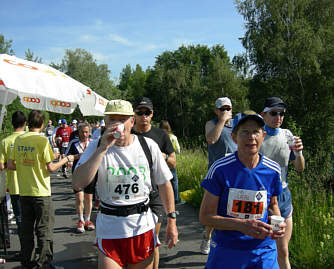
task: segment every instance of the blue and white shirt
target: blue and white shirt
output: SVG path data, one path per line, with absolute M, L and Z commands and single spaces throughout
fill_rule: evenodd
M 224 217 L 237 218 L 250 218 L 257 219 L 266 223 L 268 222 L 268 207 L 272 196 L 278 196 L 282 191 L 282 186 L 280 178 L 281 172 L 280 166 L 275 162 L 260 154 L 260 160 L 257 166 L 252 169 L 247 168 L 240 162 L 237 152 L 222 158 L 213 163 L 201 185 L 205 189 L 212 194 L 219 197 L 219 201 L 217 214 Z M 235 249 L 253 249 L 275 244 L 269 237 L 263 240 L 254 238 L 237 231 L 221 230 L 215 230 L 212 239 L 216 244 Z

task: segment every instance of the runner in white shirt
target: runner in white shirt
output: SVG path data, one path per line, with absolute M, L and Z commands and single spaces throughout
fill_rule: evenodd
M 99 268 L 148 268 L 152 268 L 153 254 L 154 249 L 159 243 L 154 230 L 157 218 L 148 206 L 150 192 L 152 188 L 151 179 L 154 178 L 159 186 L 159 191 L 168 217 L 165 241 L 170 249 L 177 244 L 178 234 L 176 226 L 176 215 L 174 205 L 174 199 L 172 187 L 169 181 L 172 175 L 156 143 L 149 138 L 145 138 L 152 157 L 152 176 L 150 170 L 150 166 L 137 136 L 129 133 L 134 123 L 132 104 L 123 100 L 113 100 L 108 103 L 105 113 L 106 130 L 101 138 L 99 147 L 98 140 L 91 142 L 81 158 L 73 175 L 73 189 L 83 188 L 91 182 L 98 170 L 97 190 L 101 201 L 101 208 L 96 221 L 96 244 L 99 250 L 98 260 Z M 116 131 L 120 131 L 120 137 L 115 140 Z M 141 247 L 127 247 L 129 245 Z

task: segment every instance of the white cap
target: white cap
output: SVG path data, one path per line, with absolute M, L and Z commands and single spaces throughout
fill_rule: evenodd
M 100 122 L 100 126 L 105 126 L 105 124 L 104 120 L 101 120 Z
M 231 100 L 227 97 L 221 97 L 223 98 L 218 98 L 215 103 L 217 109 L 218 107 L 218 109 L 224 106 L 228 106 L 232 107 L 232 105 Z
M 75 123 L 76 125 L 77 121 L 75 118 L 73 121 L 72 119 L 72 123 Z

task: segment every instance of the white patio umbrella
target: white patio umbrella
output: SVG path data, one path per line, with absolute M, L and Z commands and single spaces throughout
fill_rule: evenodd
M 16 97 L 19 97 L 22 105 L 28 108 L 48 111 L 65 114 L 69 114 L 73 112 L 77 105 L 79 105 L 80 110 L 84 116 L 94 115 L 97 116 L 102 116 L 108 100 L 96 93 L 86 86 L 63 73 L 47 65 L 29 61 L 5 54 L 0 54 L 0 102 L 2 105 L 0 120 L 0 128 L 1 130 L 4 115 L 6 111 L 6 105 L 11 104 Z

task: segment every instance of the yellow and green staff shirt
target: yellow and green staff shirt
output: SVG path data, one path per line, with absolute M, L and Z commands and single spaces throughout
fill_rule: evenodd
M 0 144 L 0 162 L 5 164 L 6 162 L 7 164 L 10 154 L 10 153 L 14 147 L 14 143 L 16 138 L 20 135 L 21 135 L 25 132 L 14 132 L 14 133 L 7 137 L 2 140 Z M 8 170 L 7 168 L 6 172 L 7 182 L 7 189 L 9 190 L 9 194 L 12 195 L 19 195 L 19 188 L 16 171 Z
M 36 132 L 28 132 L 16 138 L 13 150 L 11 153 L 10 158 L 16 162 L 16 168 L 20 191 L 20 196 L 51 196 L 50 174 L 47 168 L 46 164 L 54 160 L 54 156 L 48 139 Z

